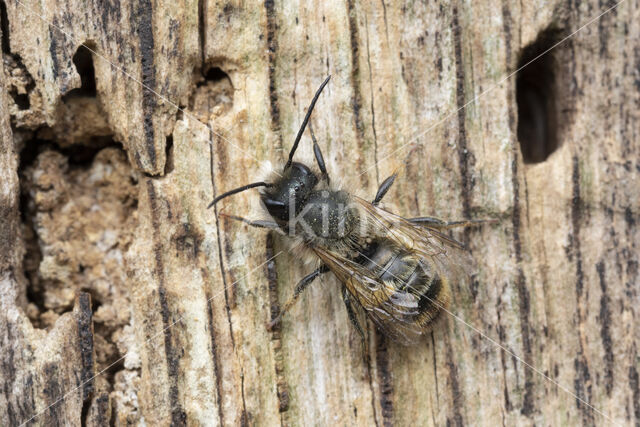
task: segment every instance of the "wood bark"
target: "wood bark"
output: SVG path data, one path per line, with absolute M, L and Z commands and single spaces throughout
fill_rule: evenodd
M 1 425 L 239 425 L 511 425 L 640 424 L 639 290 L 640 200 L 640 1 L 627 0 L 599 18 L 615 2 L 583 1 L 363 2 L 126 1 L 0 0 L 2 43 L 0 102 L 0 419 Z M 387 197 L 396 212 L 406 217 L 432 215 L 444 218 L 496 218 L 498 223 L 452 234 L 468 246 L 473 262 L 469 280 L 453 284 L 450 310 L 423 341 L 411 348 L 386 341 L 370 323 L 366 329 L 369 358 L 362 358 L 358 333 L 350 326 L 337 281 L 329 275 L 313 285 L 273 333 L 265 328 L 308 270 L 279 236 L 253 229 L 216 213 L 256 215 L 256 191 L 241 194 L 208 211 L 207 205 L 215 195 L 259 178 L 262 163 L 284 161 L 315 89 L 329 73 L 333 78 L 317 104 L 312 120 L 332 176 L 355 194 L 371 199 L 381 181 L 398 169 L 403 171 Z M 297 156 L 312 161 L 311 141 L 306 133 Z

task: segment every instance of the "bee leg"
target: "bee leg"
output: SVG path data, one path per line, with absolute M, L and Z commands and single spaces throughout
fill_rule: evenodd
M 431 217 L 418 217 L 409 219 L 409 221 L 417 225 L 422 225 L 438 229 L 448 229 L 460 227 L 467 227 L 476 226 L 485 223 L 494 223 L 498 221 L 493 219 L 483 220 L 471 220 L 449 221 L 445 221 L 437 218 Z
M 377 205 L 382 199 L 386 194 L 392 185 L 394 181 L 397 176 L 397 173 L 394 173 L 394 174 L 384 180 L 382 184 L 380 186 L 372 203 L 373 205 Z
M 361 342 L 363 347 L 363 352 L 366 348 L 365 336 L 361 326 L 358 321 L 357 317 L 350 300 L 350 295 L 346 287 L 343 284 L 342 289 L 342 295 L 347 311 L 349 319 L 359 334 L 361 338 Z
M 282 234 L 285 234 L 277 223 L 272 221 L 264 220 L 250 220 L 242 217 L 220 213 L 219 215 L 233 219 L 244 223 L 253 227 L 271 229 L 276 231 Z
M 322 174 L 322 178 L 326 180 L 327 184 L 329 184 L 330 180 L 321 150 L 317 142 L 312 125 L 310 120 L 309 122 L 309 128 L 313 142 L 313 146 L 314 154 L 320 170 Z
M 329 271 L 327 267 L 323 265 L 300 280 L 300 281 L 295 287 L 293 296 L 284 304 L 277 317 L 272 320 L 268 325 L 267 329 L 272 330 L 275 326 L 279 324 L 283 316 L 295 303 L 300 294 L 313 282 L 315 278 L 328 271 Z

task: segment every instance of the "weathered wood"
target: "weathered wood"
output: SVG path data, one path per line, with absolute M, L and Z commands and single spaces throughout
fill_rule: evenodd
M 85 425 L 129 424 L 285 425 L 604 424 L 640 425 L 639 290 L 640 134 L 640 1 L 627 0 L 556 47 L 544 58 L 501 83 L 508 75 L 615 4 L 598 2 L 420 2 L 231 2 L 109 2 L 0 0 L 2 41 L 0 105 L 0 424 Z M 328 276 L 313 284 L 274 332 L 266 328 L 301 277 L 309 272 L 282 238 L 215 215 L 221 211 L 256 217 L 256 191 L 239 194 L 208 211 L 206 206 L 216 194 L 259 178 L 262 161 L 283 162 L 314 91 L 328 73 L 333 76 L 311 118 L 333 179 L 362 197 L 371 198 L 381 182 L 398 169 L 403 171 L 385 199 L 403 216 L 498 218 L 499 223 L 454 234 L 469 246 L 475 264 L 469 282 L 453 284 L 451 309 L 425 341 L 408 349 L 386 341 L 368 324 L 369 359 L 362 359 L 358 334 L 349 323 L 336 280 Z M 311 139 L 305 134 L 296 158 L 313 159 Z M 215 176 L 210 176 L 210 148 Z

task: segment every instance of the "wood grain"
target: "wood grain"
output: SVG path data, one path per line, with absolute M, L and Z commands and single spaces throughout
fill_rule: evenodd
M 330 425 L 597 424 L 640 425 L 639 341 L 640 150 L 638 128 L 640 100 L 640 2 L 627 0 L 554 48 L 539 76 L 554 107 L 541 123 L 557 137 L 558 147 L 545 161 L 532 163 L 518 141 L 524 95 L 515 83 L 528 45 L 552 47 L 616 3 L 610 2 L 384 2 L 181 1 L 170 2 L 1 0 L 2 52 L 0 98 L 0 424 L 126 425 Z M 316 282 L 273 333 L 265 327 L 308 270 L 282 238 L 218 216 L 221 211 L 255 218 L 258 208 L 256 192 L 242 193 L 207 211 L 206 206 L 217 194 L 259 178 L 263 162 L 283 162 L 314 92 L 328 73 L 333 76 L 311 118 L 333 179 L 356 194 L 369 199 L 387 175 L 403 170 L 387 197 L 396 212 L 405 216 L 496 218 L 498 223 L 453 234 L 470 247 L 474 272 L 467 282 L 453 284 L 451 311 L 419 346 L 394 346 L 368 325 L 369 358 L 362 358 L 358 334 L 349 323 L 335 278 Z M 82 43 L 92 50 L 96 95 L 84 92 L 74 56 Z M 312 143 L 305 133 L 296 158 L 312 161 Z

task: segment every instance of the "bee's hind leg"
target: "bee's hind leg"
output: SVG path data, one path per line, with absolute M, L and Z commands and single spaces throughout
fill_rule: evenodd
M 366 349 L 366 342 L 364 332 L 358 320 L 355 312 L 351 303 L 350 296 L 346 286 L 342 285 L 342 295 L 347 311 L 349 319 L 357 331 L 360 336 L 363 350 L 364 353 Z
M 468 227 L 477 226 L 481 224 L 488 223 L 493 223 L 498 221 L 492 219 L 480 220 L 471 220 L 449 221 L 445 221 L 437 218 L 431 217 L 418 217 L 409 219 L 410 222 L 417 225 L 421 225 L 433 228 L 440 229 L 449 229 L 461 227 Z
M 314 279 L 330 270 L 325 266 L 323 265 L 306 276 L 299 281 L 294 290 L 294 294 L 284 305 L 280 311 L 277 317 L 272 320 L 268 325 L 268 330 L 272 330 L 275 326 L 279 324 L 283 316 L 295 303 L 300 294 L 314 281 Z

